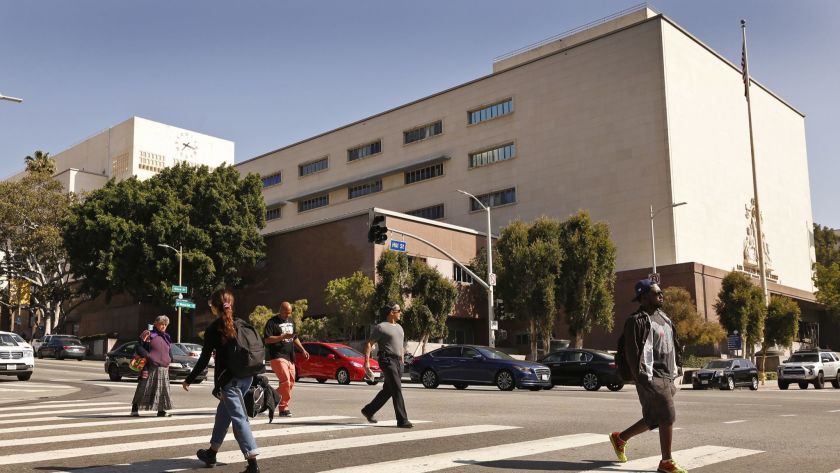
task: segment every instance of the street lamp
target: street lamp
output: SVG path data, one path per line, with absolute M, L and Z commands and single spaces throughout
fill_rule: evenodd
M 1 93 L 0 94 L 0 100 L 5 100 L 20 103 L 24 100 L 16 97 L 6 96 Z
M 182 287 L 182 265 L 183 247 L 181 246 L 177 249 L 169 245 L 165 244 L 158 244 L 157 246 L 171 249 L 178 254 L 179 262 L 179 274 L 178 285 Z M 178 309 L 177 307 L 178 313 L 177 343 L 181 343 L 181 321 L 182 309 L 179 305 Z M 183 297 L 182 294 L 179 293 L 179 297 Z
M 655 247 L 654 224 L 654 219 L 657 214 L 661 211 L 667 209 L 674 208 L 683 205 L 687 204 L 687 202 L 681 202 L 677 203 L 673 203 L 667 206 L 661 208 L 655 211 L 654 210 L 652 204 L 650 207 L 650 223 L 651 237 L 652 259 L 652 273 L 656 275 L 656 262 Z
M 486 211 L 487 219 L 487 232 L 486 237 L 487 259 L 487 273 L 488 295 L 488 332 L 489 336 L 488 343 L 489 347 L 495 347 L 495 340 L 493 332 L 494 306 L 494 297 L 495 275 L 493 274 L 492 257 L 492 243 L 491 222 L 490 207 L 485 205 L 475 196 L 463 190 L 458 189 L 457 192 L 461 193 L 471 198 L 482 208 Z

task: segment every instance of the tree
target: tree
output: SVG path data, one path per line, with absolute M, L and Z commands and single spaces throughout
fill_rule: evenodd
M 40 150 L 36 150 L 33 155 L 26 156 L 25 159 L 26 171 L 30 173 L 39 174 L 43 173 L 51 177 L 55 172 L 55 162 L 53 158 L 49 157 L 49 153 Z
M 706 321 L 697 310 L 695 303 L 686 289 L 679 287 L 669 287 L 664 290 L 664 303 L 663 310 L 671 319 L 675 326 L 680 339 L 686 346 L 693 346 L 716 345 L 726 337 L 726 333 L 718 321 Z
M 557 282 L 557 299 L 563 307 L 570 334 L 575 340 L 575 346 L 579 348 L 583 346 L 583 337 L 597 325 L 607 330 L 612 330 L 614 322 L 613 309 L 613 291 L 615 276 L 616 247 L 611 240 L 608 226 L 603 223 L 593 223 L 587 212 L 582 211 L 563 222 L 561 227 L 560 244 L 565 255 Z
M 412 298 L 410 306 L 406 309 L 403 319 L 403 325 L 406 329 L 408 338 L 419 339 L 422 346 L 421 350 L 424 354 L 426 342 L 430 339 L 443 338 L 448 334 L 447 325 L 447 319 L 453 311 L 458 295 L 458 289 L 453 283 L 442 276 L 437 270 L 420 261 L 415 261 L 411 266 L 413 286 L 411 290 Z
M 836 263 L 840 263 L 840 239 L 833 229 L 813 223 L 814 235 L 814 241 L 816 262 L 826 267 Z
M 324 292 L 325 301 L 327 305 L 334 308 L 337 316 L 336 327 L 344 333 L 345 338 L 353 339 L 358 327 L 367 325 L 373 321 L 371 304 L 375 289 L 373 281 L 361 272 L 357 271 L 350 276 L 329 281 Z
M 801 310 L 797 303 L 788 297 L 773 295 L 767 310 L 762 347 L 762 358 L 761 371 L 764 372 L 767 350 L 772 346 L 790 346 L 797 336 L 801 314 Z
M 208 294 L 220 286 L 236 287 L 240 282 L 239 271 L 262 258 L 264 242 L 258 231 L 265 225 L 265 206 L 261 193 L 261 181 L 257 175 L 251 174 L 243 178 L 234 167 L 222 166 L 212 170 L 205 166 L 197 167 L 182 164 L 165 170 L 144 182 L 134 178 L 121 181 L 109 181 L 106 186 L 87 195 L 85 200 L 74 207 L 65 222 L 63 235 L 73 273 L 81 279 L 83 291 L 93 297 L 104 293 L 108 299 L 114 294 L 126 292 L 139 302 L 150 302 L 163 307 L 172 306 L 170 287 L 178 275 L 178 257 L 160 244 L 167 244 L 177 248 L 183 246 L 184 285 L 188 285 L 194 294 Z
M 258 334 L 262 335 L 264 332 L 265 326 L 268 320 L 274 316 L 274 312 L 268 307 L 260 305 L 255 307 L 251 314 L 249 315 L 248 319 L 251 324 L 256 330 Z
M 413 281 L 408 257 L 404 253 L 387 250 L 382 252 L 377 263 L 377 281 L 374 292 L 372 310 L 374 317 L 374 321 L 379 321 L 380 314 L 379 309 L 390 302 L 397 302 L 401 307 L 405 307 L 405 296 L 409 294 Z
M 840 316 L 840 239 L 832 229 L 814 223 L 814 240 L 816 259 L 814 266 L 814 282 L 817 289 L 816 294 L 817 301 L 825 307 L 828 311 L 836 316 Z
M 0 182 L 0 253 L 2 257 L 0 268 L 4 277 L 19 287 L 28 286 L 30 295 L 29 307 L 40 311 L 43 317 L 46 333 L 50 333 L 56 321 L 60 322 L 83 300 L 67 264 L 67 257 L 61 236 L 60 222 L 68 215 L 76 196 L 67 193 L 59 182 L 51 178 L 51 173 L 44 172 L 37 166 L 27 161 L 27 171 L 21 180 Z M 51 162 L 46 153 L 36 152 L 38 163 Z M 8 298 L 1 302 L 7 306 L 17 306 L 21 301 Z
M 718 299 L 714 305 L 721 324 L 729 333 L 737 333 L 743 340 L 745 353 L 752 358 L 755 344 L 760 342 L 763 336 L 766 313 L 765 300 L 763 291 L 753 283 L 749 276 L 739 272 L 731 272 L 722 279 L 722 287 L 718 295 Z

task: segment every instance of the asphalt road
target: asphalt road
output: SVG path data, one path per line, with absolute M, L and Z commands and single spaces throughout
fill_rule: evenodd
M 262 453 L 260 462 L 263 472 L 293 471 L 299 473 L 327 471 L 392 472 L 447 471 L 451 472 L 580 471 L 655 471 L 659 453 L 658 436 L 653 432 L 634 438 L 628 446 L 629 464 L 616 464 L 606 434 L 626 427 L 641 416 L 634 387 L 630 386 L 619 392 L 588 392 L 576 387 L 537 392 L 523 391 L 503 392 L 484 386 L 460 391 L 444 386 L 430 391 L 412 383 L 404 386 L 407 408 L 415 429 L 395 429 L 390 404 L 379 413 L 380 424 L 368 425 L 358 411 L 381 386 L 324 384 L 303 380 L 295 387 L 291 409 L 295 415 L 268 425 L 265 416 L 252 421 Z M 152 412 L 135 419 L 128 416 L 134 381 L 109 382 L 100 362 L 38 360 L 36 374 L 28 383 L 0 377 L 0 472 L 151 472 L 202 468 L 203 464 L 193 458 L 195 450 L 208 444 L 216 401 L 210 394 L 211 382 L 192 386 L 189 394 L 173 383 L 175 409 L 171 418 L 156 418 Z M 840 389 L 780 391 L 770 383 L 754 392 L 744 388 L 732 392 L 681 390 L 676 399 L 678 419 L 674 442 L 675 459 L 694 472 L 833 472 L 840 469 L 840 458 L 834 455 L 840 411 Z M 240 472 L 245 465 L 231 433 L 225 443 L 216 472 Z

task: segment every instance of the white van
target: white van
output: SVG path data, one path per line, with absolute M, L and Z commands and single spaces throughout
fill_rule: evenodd
M 0 375 L 7 375 L 16 376 L 21 381 L 28 381 L 31 377 L 34 371 L 34 351 L 32 347 L 18 335 L 14 333 L 0 331 Z

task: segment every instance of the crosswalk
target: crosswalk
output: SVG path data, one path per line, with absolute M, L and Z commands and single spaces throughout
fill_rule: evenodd
M 566 466 L 562 471 L 600 472 L 655 471 L 659 457 L 647 457 L 620 464 L 610 462 L 611 450 L 605 433 L 580 432 L 506 443 L 505 439 L 528 438 L 525 426 L 487 423 L 457 425 L 413 419 L 416 427 L 410 430 L 396 429 L 393 420 L 370 424 L 359 417 L 337 414 L 274 419 L 271 425 L 263 415 L 252 420 L 251 425 L 260 448 L 260 459 L 265 471 L 286 471 L 288 457 L 303 455 L 310 463 L 302 471 L 328 471 L 332 473 L 387 473 L 391 472 L 412 473 L 467 469 L 515 459 L 540 459 L 547 455 L 554 462 L 560 457 Z M 159 417 L 149 414 L 136 418 L 128 417 L 125 403 L 105 400 L 79 401 L 51 401 L 0 407 L 0 471 L 30 471 L 59 473 L 170 472 L 204 468 L 191 452 L 207 445 L 213 424 L 213 406 L 172 409 L 173 417 Z M 689 470 L 711 466 L 708 471 L 719 471 L 727 462 L 764 453 L 758 450 L 711 445 L 704 445 L 674 453 Z M 233 465 L 245 462 L 230 434 L 218 456 L 219 463 Z M 379 446 L 397 446 L 389 451 L 399 452 L 398 458 L 377 462 Z M 420 446 L 436 441 L 436 450 L 424 455 Z M 579 458 L 606 458 L 595 466 Z M 328 455 L 337 451 L 354 452 L 347 455 Z M 334 459 L 346 459 L 343 465 Z M 501 471 L 497 466 L 487 471 Z

